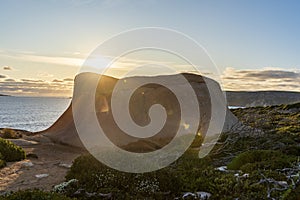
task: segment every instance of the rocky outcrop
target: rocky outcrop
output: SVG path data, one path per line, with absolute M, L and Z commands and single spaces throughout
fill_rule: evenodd
M 156 83 L 163 79 L 176 88 L 182 88 L 182 94 L 187 95 L 184 90 L 185 84 L 189 84 L 193 89 L 196 95 L 199 104 L 200 116 L 200 124 L 199 118 L 190 120 L 191 123 L 199 124 L 198 130 L 201 134 L 205 134 L 210 123 L 212 114 L 210 92 L 207 87 L 207 83 L 211 84 L 215 88 L 215 92 L 219 95 L 222 93 L 218 83 L 211 79 L 198 75 L 185 73 L 187 74 L 182 74 L 188 82 L 183 82 L 177 81 L 179 75 L 170 75 L 150 77 L 132 77 L 119 80 L 115 78 L 107 76 L 101 76 L 98 85 L 95 96 L 95 107 L 97 116 L 99 123 L 110 140 L 116 144 L 130 151 L 134 144 L 142 144 L 146 149 L 141 150 L 142 152 L 162 147 L 170 141 L 180 126 L 189 126 L 189 124 L 182 124 L 180 117 L 181 112 L 179 103 L 175 95 L 168 88 Z M 167 115 L 166 123 L 159 133 L 149 138 L 143 139 L 137 139 L 123 132 L 118 126 L 114 120 L 110 106 L 111 104 L 112 92 L 118 81 L 122 81 L 128 83 L 128 89 L 133 85 L 145 80 L 151 83 L 138 88 L 131 97 L 129 105 L 130 114 L 135 123 L 141 126 L 144 126 L 150 123 L 149 112 L 149 108 L 155 104 L 160 104 L 165 108 Z M 41 133 L 54 141 L 78 147 L 83 147 L 81 140 L 78 136 L 73 117 L 72 106 L 76 106 L 73 101 L 69 107 L 59 119 L 49 128 Z M 90 86 L 99 78 L 99 74 L 88 73 L 84 73 L 77 76 L 75 80 L 74 90 L 83 91 L 76 97 L 78 102 L 85 95 L 85 91 L 88 91 Z M 226 118 L 223 130 L 225 132 L 232 130 L 233 127 L 240 127 L 238 119 L 226 108 Z M 219 105 L 225 103 L 220 95 L 220 99 L 215 99 Z M 86 123 L 87 131 L 89 131 L 88 125 L 90 124 Z M 121 92 L 126 93 L 126 87 Z M 189 105 L 188 101 L 184 104 Z M 122 102 L 122 99 L 117 100 Z

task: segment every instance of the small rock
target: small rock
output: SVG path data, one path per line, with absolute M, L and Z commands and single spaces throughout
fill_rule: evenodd
M 243 173 L 242 178 L 249 178 L 249 174 L 247 173 L 245 174 L 244 175 Z
M 22 167 L 31 167 L 35 164 L 31 163 L 33 162 L 27 161 L 22 163 Z
M 80 195 L 85 194 L 85 190 L 81 188 L 76 191 L 75 192 L 73 195 L 76 196 L 82 196 Z
M 182 198 L 184 199 L 190 197 L 196 197 L 196 195 L 194 193 L 188 192 L 184 194 L 183 194 Z
M 54 192 L 63 193 L 65 192 L 68 187 L 72 184 L 76 183 L 79 181 L 76 179 L 72 179 L 67 182 L 64 182 L 60 184 L 54 186 L 53 189 Z
M 289 186 L 287 182 L 285 181 L 279 181 L 277 182 L 280 186 L 284 187 L 288 187 Z
M 44 178 L 49 176 L 49 174 L 38 174 L 34 176 L 37 178 Z
M 220 166 L 222 167 L 214 168 L 217 170 L 222 172 L 226 172 L 227 170 L 227 166 Z
M 213 194 L 209 194 L 211 193 L 200 191 L 202 192 L 196 192 L 197 196 L 200 200 L 205 200 L 209 199 L 212 195 Z
M 73 164 L 68 164 L 60 163 L 59 166 L 62 167 L 70 169 L 72 165 Z
M 294 174 L 286 176 L 288 178 L 300 177 L 299 176 L 299 174 Z

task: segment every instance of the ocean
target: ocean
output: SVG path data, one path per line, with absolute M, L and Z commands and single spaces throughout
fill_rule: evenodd
M 44 130 L 49 127 L 60 117 L 70 104 L 71 99 L 64 98 L 32 97 L 20 97 L 4 96 L 0 96 L 0 128 L 11 128 L 25 130 L 33 132 L 40 131 Z M 235 106 L 228 106 L 232 109 L 241 108 Z
M 53 124 L 61 115 L 65 111 L 69 105 L 72 99 L 60 98 L 36 97 L 20 97 L 4 96 L 0 96 L 0 128 L 9 128 L 20 129 L 34 132 L 43 130 L 47 128 Z

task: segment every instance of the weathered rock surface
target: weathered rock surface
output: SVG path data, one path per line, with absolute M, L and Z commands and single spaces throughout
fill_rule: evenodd
M 147 125 L 150 121 L 148 113 L 150 107 L 155 104 L 159 104 L 164 106 L 168 117 L 165 125 L 161 131 L 156 135 L 150 138 L 139 140 L 125 133 L 119 128 L 114 119 L 110 108 L 112 92 L 117 82 L 122 81 L 128 83 L 128 91 L 132 85 L 134 85 L 145 79 L 152 83 L 156 83 L 163 79 L 172 85 L 182 90 L 182 95 L 190 95 L 185 93 L 186 84 L 191 85 L 198 99 L 200 114 L 200 124 L 199 119 L 192 119 L 192 123 L 199 123 L 198 131 L 205 135 L 212 117 L 210 92 L 207 87 L 207 83 L 213 86 L 215 92 L 219 98 L 214 100 L 220 105 L 225 103 L 223 94 L 217 82 L 208 78 L 193 74 L 182 74 L 189 83 L 185 82 L 176 81 L 178 75 L 171 75 L 151 77 L 132 77 L 119 80 L 115 78 L 103 75 L 99 81 L 99 74 L 89 73 L 84 73 L 77 76 L 75 80 L 74 90 L 81 91 L 80 95 L 77 93 L 76 101 L 79 102 L 84 95 L 88 95 L 89 90 L 91 86 L 98 83 L 97 91 L 95 95 L 95 108 L 99 123 L 104 130 L 111 141 L 122 146 L 127 146 L 129 150 L 133 144 L 140 144 L 144 147 L 151 150 L 159 148 L 169 142 L 178 129 L 178 127 L 182 125 L 180 121 L 180 106 L 174 94 L 166 87 L 156 84 L 148 84 L 141 87 L 136 90 L 131 97 L 129 106 L 131 117 L 138 125 L 143 126 Z M 61 143 L 83 148 L 83 145 L 78 135 L 75 125 L 72 112 L 72 106 L 76 106 L 73 101 L 69 107 L 59 119 L 49 128 L 41 133 L 52 140 Z M 238 130 L 242 125 L 226 106 L 226 120 L 223 128 L 223 132 L 232 131 L 232 129 Z M 89 123 L 85 123 L 86 131 L 90 131 Z M 162 137 L 170 138 L 162 141 Z M 191 102 L 185 102 L 187 106 Z M 126 88 L 122 92 L 126 93 Z

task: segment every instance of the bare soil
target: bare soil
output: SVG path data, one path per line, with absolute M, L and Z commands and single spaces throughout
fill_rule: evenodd
M 74 159 L 80 155 L 82 151 L 73 147 L 68 146 L 51 142 L 51 141 L 41 135 L 36 136 L 27 136 L 19 141 L 12 141 L 20 146 L 25 150 L 27 155 L 30 154 L 35 154 L 39 158 L 33 158 L 29 157 L 25 160 L 17 162 L 11 162 L 6 164 L 8 165 L 0 170 L 0 191 L 14 191 L 26 189 L 31 189 L 35 188 L 42 189 L 47 191 L 51 190 L 53 186 L 61 183 L 65 181 L 65 176 L 68 170 L 68 165 L 71 165 Z M 38 178 L 35 176 L 41 174 L 48 174 L 48 177 Z M 34 165 L 29 166 L 27 165 L 31 163 L 30 162 Z M 35 141 L 37 142 L 30 142 Z

